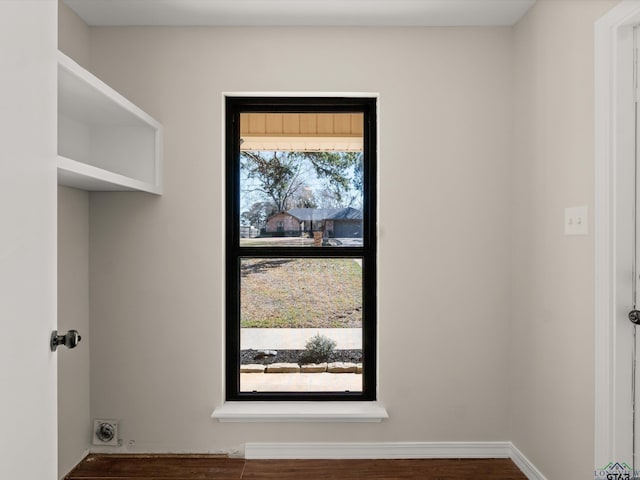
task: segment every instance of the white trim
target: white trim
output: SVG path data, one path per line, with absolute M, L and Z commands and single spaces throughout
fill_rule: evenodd
M 65 0 L 66 4 L 90 26 L 242 26 L 334 26 L 345 27 L 390 26 L 394 27 L 411 26 L 449 27 L 454 26 L 513 26 L 533 4 L 535 0 L 474 0 L 470 2 L 463 0 L 415 1 L 379 0 L 363 2 L 359 0 L 263 0 L 250 2 L 229 0 L 206 1 L 196 0 L 131 1 L 95 0 Z
M 424 442 L 326 443 L 246 443 L 245 448 L 245 458 L 249 460 L 258 459 L 393 459 L 402 458 L 406 459 L 429 458 L 510 458 L 511 448 L 511 442 Z
M 511 443 L 510 448 L 510 458 L 529 480 L 546 480 L 546 478 L 535 466 L 516 446 Z
M 389 417 L 385 408 L 376 402 L 251 402 L 226 402 L 215 409 L 211 416 L 221 422 L 241 422 L 245 423 L 258 422 L 329 422 L 348 423 L 379 422 Z
M 302 91 L 298 92 L 292 91 L 269 91 L 259 92 L 256 91 L 252 92 L 222 92 L 223 102 L 226 97 L 245 97 L 249 98 L 254 97 L 282 97 L 286 98 L 293 97 L 298 97 L 302 98 L 306 97 L 333 98 L 374 98 L 379 99 L 380 94 L 375 92 L 316 92 Z
M 626 152 L 634 134 L 628 110 L 631 106 L 626 96 L 631 89 L 632 47 L 629 40 L 630 25 L 640 21 L 640 2 L 636 0 L 625 0 L 595 23 L 595 206 L 594 210 L 595 268 L 595 464 L 596 469 L 612 461 L 624 461 L 631 464 L 631 393 L 630 359 L 631 343 L 629 339 L 630 324 L 625 317 L 630 303 L 630 255 L 629 216 L 633 201 L 629 194 L 629 182 L 633 180 L 631 160 Z
M 90 448 L 86 448 L 81 454 L 76 456 L 77 460 L 72 463 L 72 467 L 70 467 L 68 471 L 59 475 L 59 480 L 64 480 L 71 471 L 84 460 L 86 456 L 92 453 Z
M 246 443 L 245 448 L 245 458 L 249 460 L 262 459 L 426 459 L 449 458 L 510 458 L 529 480 L 546 480 L 543 474 L 509 441 L 498 442 L 395 442 L 355 443 Z

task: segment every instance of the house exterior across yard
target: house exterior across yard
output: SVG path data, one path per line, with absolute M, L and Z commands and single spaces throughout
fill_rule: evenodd
M 362 211 L 350 207 L 346 208 L 295 208 L 285 212 L 281 212 L 273 215 L 266 222 L 265 232 L 267 236 L 301 236 L 316 231 L 322 231 L 325 238 L 362 238 Z

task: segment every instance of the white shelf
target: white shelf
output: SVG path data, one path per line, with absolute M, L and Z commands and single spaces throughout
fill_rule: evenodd
M 58 184 L 82 189 L 103 191 L 132 190 L 162 194 L 161 156 L 162 126 L 150 116 L 117 92 L 62 53 L 58 53 Z
M 140 181 L 64 157 L 58 156 L 57 162 L 58 178 L 58 184 L 90 191 L 140 191 L 157 194 L 161 194 L 161 189 L 154 185 Z

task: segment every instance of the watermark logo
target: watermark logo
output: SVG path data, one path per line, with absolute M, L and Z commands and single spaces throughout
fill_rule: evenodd
M 597 469 L 594 473 L 594 480 L 633 480 L 640 477 L 635 476 L 632 468 L 624 462 L 611 462 L 603 468 Z

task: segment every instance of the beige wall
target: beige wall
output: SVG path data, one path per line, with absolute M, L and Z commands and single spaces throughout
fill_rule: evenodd
M 510 326 L 510 379 L 509 383 L 511 414 L 510 438 L 548 478 L 593 478 L 594 420 L 594 324 L 593 317 L 594 263 L 593 228 L 588 236 L 563 236 L 564 207 L 588 204 L 592 221 L 594 194 L 594 83 L 594 21 L 618 2 L 608 1 L 540 0 L 514 29 L 515 128 L 511 186 L 512 220 L 512 310 Z
M 90 52 L 93 71 L 161 121 L 165 129 L 165 195 L 91 193 L 91 417 L 120 418 L 125 447 L 131 451 L 229 451 L 249 441 L 382 441 L 511 440 L 549 478 L 590 478 L 593 461 L 593 237 L 564 237 L 562 229 L 564 207 L 587 204 L 593 210 L 593 22 L 615 4 L 615 0 L 542 0 L 513 28 L 424 29 L 240 28 L 91 28 L 89 47 L 76 53 L 76 61 L 86 61 Z M 215 423 L 208 417 L 222 397 L 223 247 L 222 91 L 367 91 L 380 93 L 380 262 L 379 266 L 380 396 L 392 418 L 378 425 L 232 425 Z M 407 364 L 420 369 L 417 375 L 404 375 Z M 415 225 L 413 236 L 406 236 L 404 226 Z
M 83 456 L 90 446 L 92 425 L 90 409 L 89 298 L 89 192 L 59 186 L 58 194 L 58 330 L 63 333 L 70 329 L 78 330 L 83 340 L 73 351 L 58 349 L 58 475 L 61 479 Z M 89 64 L 89 27 L 63 3 L 58 3 L 58 48 L 86 68 Z
M 509 169 L 511 142 L 511 28 L 363 28 L 91 28 L 92 64 L 96 74 L 164 123 L 165 194 L 161 197 L 131 193 L 91 194 L 91 384 L 93 416 L 121 418 L 124 443 L 133 451 L 215 451 L 239 448 L 247 441 L 487 441 L 508 439 L 508 349 L 509 265 Z M 381 424 L 353 425 L 293 424 L 275 425 L 215 423 L 208 417 L 223 398 L 223 218 L 222 92 L 285 91 L 380 92 L 379 325 L 379 397 L 392 417 Z
M 89 68 L 90 64 L 90 52 L 89 29 L 86 23 L 72 10 L 60 0 L 58 2 L 58 48 L 74 60 L 85 68 Z
M 58 465 L 59 478 L 66 474 L 83 456 L 91 442 L 90 404 L 89 305 L 89 247 L 88 192 L 60 186 L 58 191 L 58 331 L 62 334 L 71 329 L 76 329 L 82 337 L 80 344 L 73 350 L 62 348 L 58 349 Z

